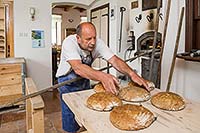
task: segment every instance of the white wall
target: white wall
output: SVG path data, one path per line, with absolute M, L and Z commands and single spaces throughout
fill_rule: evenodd
M 25 57 L 26 61 L 27 69 L 27 75 L 31 77 L 35 82 L 37 87 L 40 89 L 44 88 L 51 85 L 52 81 L 51 66 L 51 7 L 52 3 L 56 2 L 78 3 L 86 6 L 90 4 L 91 0 L 80 0 L 82 1 L 76 0 L 47 0 L 43 1 L 39 0 L 15 0 L 14 3 L 14 49 L 15 57 Z M 44 30 L 45 46 L 44 48 L 32 48 L 31 37 L 31 30 L 33 29 L 37 29 Z M 29 8 L 31 7 L 35 7 L 36 9 L 36 14 L 35 21 L 31 21 L 31 19 L 29 13 Z
M 114 51 L 117 55 L 119 57 L 122 59 L 124 59 L 124 53 L 126 49 L 128 46 L 127 41 L 130 29 L 129 26 L 129 2 L 127 1 L 117 0 L 110 0 L 110 12 L 112 8 L 113 10 L 114 8 L 115 16 L 114 18 L 110 18 L 110 43 L 111 49 L 112 47 Z M 120 43 L 119 38 L 120 40 L 120 35 L 121 19 L 123 20 L 122 23 L 122 28 L 121 45 L 121 49 L 119 52 Z M 123 13 L 123 18 L 121 18 L 121 16 L 120 7 L 124 7 L 126 9 Z M 116 72 L 116 75 L 118 76 L 121 74 L 118 72 Z
M 40 88 L 45 87 L 50 85 L 51 83 L 51 38 L 50 33 L 51 25 L 45 22 L 51 22 L 51 18 L 50 14 L 51 14 L 50 6 L 49 2 L 48 5 L 46 2 L 30 0 L 29 1 L 23 0 L 19 0 L 21 1 L 14 1 L 14 43 L 15 57 L 25 57 L 26 61 L 27 68 L 27 72 L 28 76 L 32 77 L 39 89 Z M 31 37 L 31 30 L 34 29 L 39 29 L 44 30 L 45 36 L 44 34 L 45 40 L 45 47 L 43 48 L 32 48 Z M 31 18 L 29 14 L 29 8 L 31 7 L 35 7 L 36 9 L 36 14 L 35 21 L 31 21 Z

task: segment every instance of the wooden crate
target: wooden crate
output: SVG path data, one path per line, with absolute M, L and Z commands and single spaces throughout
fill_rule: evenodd
M 12 102 L 14 99 L 22 97 L 25 93 L 25 80 L 24 82 L 25 76 L 25 59 L 23 58 L 1 58 L 0 61 L 0 106 L 9 102 Z M 17 103 L 16 105 L 24 104 L 24 102 L 19 102 L 21 103 Z

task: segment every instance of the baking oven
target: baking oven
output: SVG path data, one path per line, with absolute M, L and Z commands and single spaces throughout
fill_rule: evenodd
M 143 1 L 138 1 L 138 7 L 131 10 L 130 17 L 131 17 L 133 21 L 129 22 L 133 25 L 131 25 L 131 30 L 134 31 L 135 35 L 136 42 L 135 45 L 136 51 L 135 49 L 134 54 L 135 56 L 141 53 L 147 52 L 153 48 L 154 36 L 154 32 L 155 28 L 154 28 L 156 20 L 157 10 L 156 11 L 157 5 L 157 0 L 141 0 Z M 139 63 L 136 60 L 133 67 L 138 69 L 136 70 L 141 73 L 142 78 L 149 79 L 150 65 L 151 57 L 151 53 L 138 58 Z M 156 87 L 158 87 L 159 89 L 160 83 L 160 77 L 156 76 L 161 74 L 158 74 L 159 61 L 160 57 L 160 52 L 156 52 L 155 55 L 153 64 L 153 68 L 152 73 L 153 71 L 153 76 L 151 80 L 155 83 Z M 156 49 L 161 49 L 162 43 L 162 28 L 161 26 L 163 22 L 162 7 L 159 16 L 159 29 L 157 34 Z M 161 1 L 161 8 L 162 6 L 162 0 Z

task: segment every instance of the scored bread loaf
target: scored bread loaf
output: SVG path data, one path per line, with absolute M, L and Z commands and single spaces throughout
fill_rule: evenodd
M 155 118 L 152 112 L 145 108 L 146 107 L 130 104 L 123 104 L 125 105 L 114 107 L 114 108 L 110 113 L 110 120 L 113 125 L 117 128 L 123 130 L 138 130 L 146 128 L 151 125 Z
M 131 82 L 130 83 L 129 81 L 128 86 L 125 87 L 120 89 L 119 94 L 119 98 L 126 101 L 135 102 L 141 102 L 149 100 L 151 96 L 150 97 L 150 93 L 147 90 L 140 86 L 135 83 Z
M 111 93 L 107 92 L 97 92 L 99 93 L 95 93 L 88 98 L 86 102 L 87 107 L 94 110 L 99 111 L 110 111 L 114 106 L 118 106 L 122 105 L 122 103 L 121 99 L 120 99 L 115 95 Z
M 177 94 L 176 94 L 172 92 L 160 92 L 152 96 L 151 101 L 152 105 L 153 105 L 158 108 L 161 109 L 171 111 L 177 111 L 181 110 L 185 108 L 185 103 L 182 97 Z

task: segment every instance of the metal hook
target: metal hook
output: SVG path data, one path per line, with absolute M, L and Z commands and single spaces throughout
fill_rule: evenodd
M 147 19 L 150 23 L 154 17 L 154 15 L 155 14 L 151 13 L 150 14 L 146 16 Z
M 159 16 L 162 21 L 163 19 L 163 14 L 161 13 L 160 12 Z
M 122 12 L 126 11 L 126 8 L 124 7 L 120 7 L 120 12 Z
M 142 15 L 140 13 L 138 17 L 135 17 L 136 22 L 139 23 L 140 23 L 141 19 L 142 19 Z

